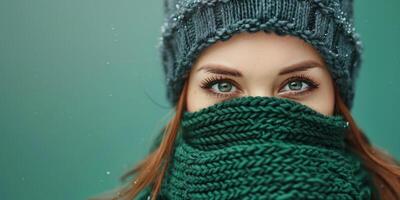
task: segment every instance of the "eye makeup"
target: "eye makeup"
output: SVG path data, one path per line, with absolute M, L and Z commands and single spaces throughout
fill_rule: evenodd
M 296 96 L 298 97 L 303 96 L 308 94 L 319 87 L 320 84 L 315 81 L 311 78 L 305 74 L 300 74 L 298 75 L 294 75 L 283 81 L 279 88 L 280 88 L 279 92 L 280 91 L 288 84 L 292 82 L 299 81 L 307 84 L 308 88 L 306 90 L 300 91 L 294 91 L 296 90 L 286 92 L 281 96 L 290 98 L 292 96 Z
M 208 95 L 220 98 L 225 98 L 234 96 L 240 93 L 241 89 L 238 83 L 232 79 L 226 77 L 222 75 L 213 75 L 208 77 L 201 81 L 200 87 L 206 91 Z M 288 84 L 292 82 L 298 81 L 307 85 L 307 88 L 301 91 L 294 91 L 296 90 L 282 92 L 279 96 L 286 98 L 293 98 L 293 99 L 302 97 L 307 95 L 311 92 L 318 88 L 320 84 L 315 81 L 311 78 L 305 74 L 299 74 L 297 75 L 293 75 L 288 78 L 282 82 L 279 86 L 278 92 L 281 92 L 284 87 Z M 222 83 L 232 84 L 232 88 L 236 88 L 234 92 L 218 92 L 214 91 L 213 86 L 217 84 L 221 84 Z
M 224 98 L 232 96 L 238 92 L 230 93 L 220 93 L 212 91 L 212 86 L 219 83 L 228 83 L 230 84 L 238 90 L 239 90 L 238 83 L 235 81 L 229 78 L 227 78 L 221 75 L 213 75 L 211 76 L 206 78 L 201 82 L 200 87 L 204 89 L 209 94 L 212 96 L 215 96 L 219 98 Z

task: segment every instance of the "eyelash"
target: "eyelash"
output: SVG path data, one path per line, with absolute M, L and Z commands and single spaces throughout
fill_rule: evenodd
M 298 81 L 305 82 L 308 86 L 309 88 L 304 91 L 299 92 L 295 91 L 289 91 L 289 96 L 293 95 L 296 96 L 300 96 L 310 92 L 319 87 L 319 83 L 315 82 L 311 78 L 304 74 L 298 74 L 300 75 L 295 75 L 285 80 L 280 86 L 280 90 L 282 90 L 285 85 L 289 83 L 294 81 Z M 208 91 L 212 95 L 221 98 L 228 97 L 234 95 L 232 93 L 226 94 L 213 92 L 210 88 L 215 84 L 220 82 L 223 81 L 229 82 L 231 84 L 239 90 L 238 84 L 233 80 L 225 77 L 223 76 L 210 76 L 212 77 L 208 77 L 202 81 L 200 87 Z
M 212 77 L 208 77 L 202 81 L 200 87 L 207 90 L 208 91 L 213 95 L 221 98 L 226 97 L 232 96 L 232 94 L 230 94 L 216 93 L 210 90 L 210 89 L 214 84 L 219 82 L 221 81 L 225 81 L 229 82 L 234 86 L 237 88 L 238 88 L 237 83 L 231 79 L 223 77 L 224 76 L 210 76 Z

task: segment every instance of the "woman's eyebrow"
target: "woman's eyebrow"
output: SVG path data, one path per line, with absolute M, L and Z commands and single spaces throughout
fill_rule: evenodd
M 238 71 L 219 64 L 210 64 L 203 66 L 196 70 L 199 71 L 204 70 L 207 72 L 217 74 L 226 75 L 236 77 L 242 77 L 242 76 L 241 72 Z
M 236 77 L 241 77 L 243 76 L 241 72 L 231 68 L 225 66 L 220 64 L 208 64 L 206 65 L 201 67 L 196 70 L 198 71 L 205 70 L 206 72 L 211 73 L 225 75 Z M 319 62 L 311 60 L 308 60 L 293 64 L 287 67 L 278 74 L 282 75 L 294 72 L 301 71 L 305 71 L 311 68 L 322 66 Z
M 279 74 L 280 75 L 282 75 L 294 72 L 301 71 L 305 71 L 311 68 L 318 67 L 322 66 L 321 65 L 319 62 L 311 60 L 307 60 L 289 66 L 282 70 Z

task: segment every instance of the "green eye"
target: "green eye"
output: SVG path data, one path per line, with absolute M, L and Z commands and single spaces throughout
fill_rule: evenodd
M 279 90 L 280 94 L 288 97 L 294 95 L 302 95 L 307 93 L 319 87 L 319 84 L 306 76 L 307 75 L 298 75 L 291 77 L 284 82 L 282 89 Z
M 209 93 L 218 97 L 229 97 L 238 94 L 238 91 L 240 91 L 240 86 L 238 89 L 238 84 L 233 80 L 222 76 L 218 77 L 214 77 L 208 78 L 201 82 L 200 87 L 204 89 Z M 304 75 L 299 75 L 297 76 L 293 76 L 288 79 L 282 84 L 283 86 L 279 91 L 281 95 L 288 97 L 295 95 L 302 95 L 317 88 L 318 88 L 319 84 L 314 81 L 310 78 L 308 78 Z
M 213 84 L 211 88 L 218 92 L 224 92 L 222 93 L 231 92 L 232 88 L 235 88 L 235 86 L 234 86 L 230 83 L 226 81 L 220 81 L 222 82 L 218 82 L 214 84 Z
M 304 90 L 310 87 L 305 81 L 297 80 L 296 81 L 292 81 L 286 84 L 284 88 L 283 87 L 282 91 L 299 91 Z
M 234 80 L 229 79 L 222 76 L 218 77 L 213 77 L 205 79 L 201 84 L 200 87 L 208 91 L 208 93 L 209 93 L 218 97 L 229 97 L 236 94 L 239 90 L 236 85 L 237 85 Z
M 301 90 L 303 87 L 308 88 L 309 86 L 308 84 L 303 81 L 293 81 L 289 83 L 288 84 L 288 88 L 291 90 Z

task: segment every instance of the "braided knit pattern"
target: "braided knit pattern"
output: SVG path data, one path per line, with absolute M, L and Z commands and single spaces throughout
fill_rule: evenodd
M 322 199 L 326 200 L 341 199 L 371 199 L 371 193 L 369 175 L 363 168 L 359 159 L 345 149 L 344 138 L 349 124 L 340 116 L 325 116 L 304 105 L 290 100 L 273 97 L 246 96 L 232 99 L 219 103 L 196 112 L 185 112 L 181 123 L 182 129 L 175 145 L 173 156 L 163 182 L 160 199 L 280 199 Z
M 167 89 L 167 98 L 171 104 L 175 105 L 194 62 L 202 50 L 218 41 L 223 41 L 227 40 L 236 33 L 243 32 L 255 32 L 259 31 L 274 32 L 280 35 L 291 35 L 299 37 L 317 49 L 326 63 L 346 105 L 351 109 L 354 96 L 355 79 L 358 75 L 359 68 L 361 64 L 362 44 L 353 24 L 353 0 L 347 0 L 164 0 L 165 21 L 161 28 L 162 32 L 158 46 L 162 61 Z

